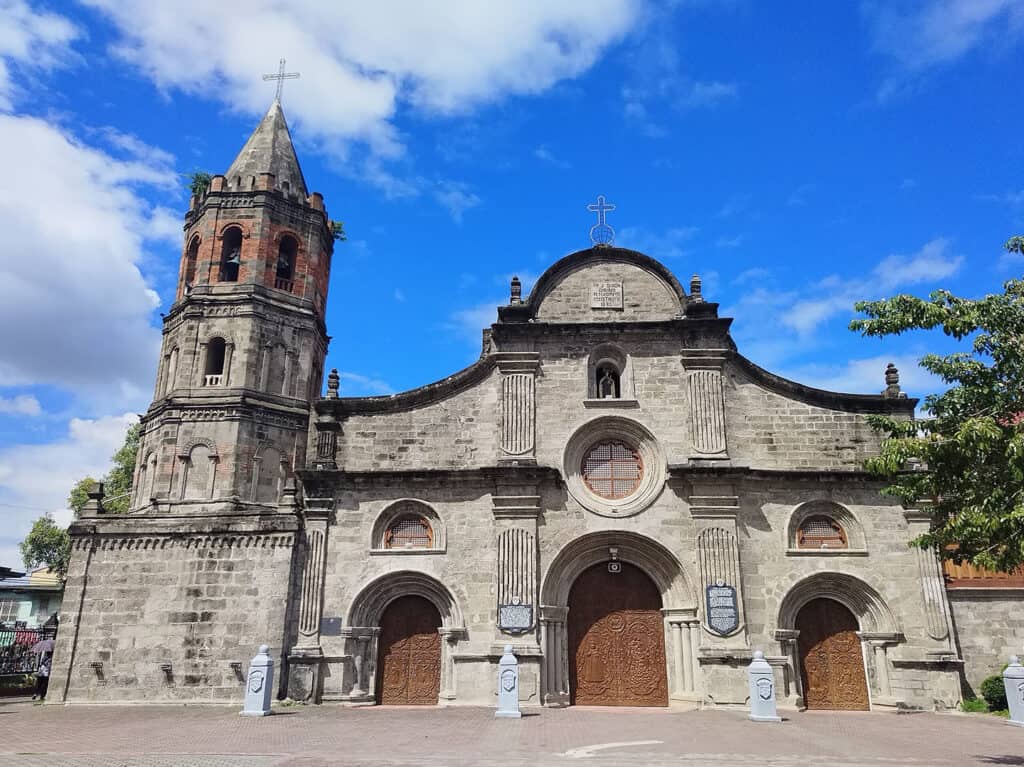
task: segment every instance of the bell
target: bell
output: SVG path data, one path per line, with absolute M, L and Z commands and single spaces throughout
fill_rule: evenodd
M 234 251 L 225 263 L 238 266 L 241 263 L 240 254 L 238 251 Z

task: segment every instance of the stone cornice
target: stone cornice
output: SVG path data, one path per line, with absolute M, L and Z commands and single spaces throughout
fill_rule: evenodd
M 304 483 L 310 483 L 321 489 L 327 486 L 338 488 L 368 485 L 378 482 L 389 483 L 397 481 L 427 483 L 445 483 L 460 482 L 469 483 L 496 482 L 529 484 L 560 479 L 561 473 L 557 468 L 543 466 L 509 464 L 460 469 L 392 469 L 353 471 L 338 469 L 321 470 L 303 469 L 295 472 Z

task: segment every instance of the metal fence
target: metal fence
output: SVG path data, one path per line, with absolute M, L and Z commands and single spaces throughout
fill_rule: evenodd
M 56 627 L 45 627 L 33 629 L 23 628 L 9 628 L 4 625 L 0 625 L 0 676 L 32 673 L 37 669 L 41 655 L 32 649 L 41 641 L 54 639 L 56 635 Z

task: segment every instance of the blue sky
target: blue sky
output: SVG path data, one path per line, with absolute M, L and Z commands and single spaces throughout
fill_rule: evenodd
M 155 372 L 160 316 L 173 298 L 188 172 L 225 170 L 272 99 L 273 87 L 260 79 L 283 55 L 302 78 L 285 84 L 284 103 L 309 186 L 324 194 L 331 216 L 345 221 L 350 240 L 336 249 L 328 309 L 331 366 L 341 370 L 344 395 L 386 394 L 437 380 L 472 362 L 515 273 L 529 286 L 549 263 L 588 244 L 589 202 L 602 193 L 618 206 L 609 218 L 620 243 L 664 261 L 685 282 L 699 272 L 707 299 L 720 302 L 743 353 L 772 371 L 818 386 L 858 392 L 881 391 L 885 361 L 896 361 L 912 396 L 937 387 L 913 365 L 925 350 L 951 348 L 942 337 L 865 340 L 846 330 L 855 300 L 945 287 L 970 296 L 995 291 L 1024 266 L 1000 250 L 1005 238 L 1024 230 L 1023 2 L 1006 0 L 918 0 L 914 2 L 756 3 L 751 0 L 376 3 L 174 2 L 0 0 L 0 155 L 7 179 L 0 189 L 0 222 L 7 233 L 0 257 L 0 509 L 0 564 L 19 564 L 14 545 L 44 509 L 65 521 L 64 498 L 75 477 L 104 471 L 128 421 L 148 406 Z

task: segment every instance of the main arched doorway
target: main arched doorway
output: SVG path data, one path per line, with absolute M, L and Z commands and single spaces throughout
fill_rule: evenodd
M 585 569 L 572 584 L 568 601 L 568 630 L 571 703 L 579 705 L 630 706 L 668 706 L 663 617 L 661 613 L 662 601 L 658 588 L 641 569 L 625 562 L 602 562 Z
M 861 643 L 857 633 L 859 629 L 857 618 L 844 605 L 832 599 L 816 597 L 801 607 L 796 617 L 795 626 L 799 633 L 797 641 L 805 704 L 810 709 L 869 710 L 869 699 Z
M 399 705 L 437 705 L 440 689 L 441 657 L 441 638 L 438 630 L 442 621 L 437 608 L 428 600 L 419 596 L 403 596 L 392 601 L 383 612 L 380 623 L 379 653 L 377 689 L 379 703 Z

